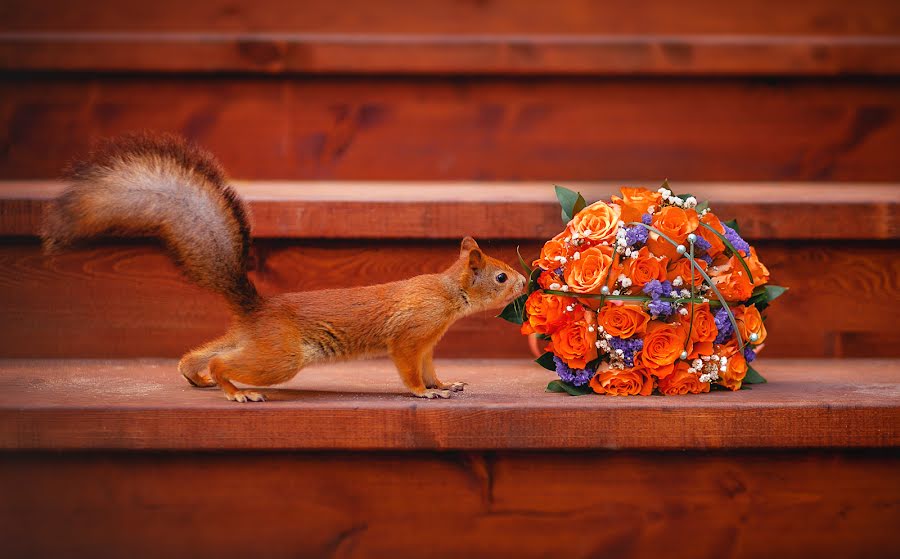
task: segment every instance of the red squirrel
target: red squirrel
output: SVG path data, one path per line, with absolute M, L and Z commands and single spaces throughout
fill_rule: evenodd
M 379 285 L 261 296 L 248 276 L 248 256 L 251 239 L 247 208 L 228 183 L 220 166 L 211 154 L 175 136 L 135 134 L 103 142 L 85 159 L 68 166 L 66 188 L 46 209 L 42 233 L 45 251 L 50 254 L 79 240 L 105 235 L 150 235 L 160 237 L 188 279 L 225 297 L 235 317 L 228 333 L 183 356 L 178 365 L 179 372 L 195 387 L 220 386 L 228 400 L 242 402 L 266 400 L 260 392 L 236 388 L 234 382 L 263 387 L 288 381 L 307 365 L 387 354 L 392 359 L 406 388 L 418 398 L 446 398 L 465 387 L 465 382 L 442 382 L 435 373 L 432 349 L 454 321 L 472 313 L 502 306 L 523 292 L 527 279 L 504 263 L 485 254 L 470 236 L 462 240 L 459 256 L 445 271 Z

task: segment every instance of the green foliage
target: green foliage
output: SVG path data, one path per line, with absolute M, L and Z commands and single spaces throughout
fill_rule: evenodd
M 515 324 L 523 324 L 525 318 L 524 316 L 525 302 L 528 296 L 523 294 L 515 299 L 506 306 L 497 317 Z
M 722 222 L 722 223 L 735 230 L 736 233 L 740 234 L 739 226 L 737 220 L 733 219 L 728 221 Z
M 528 265 L 522 256 L 520 251 L 520 247 L 518 245 L 516 249 L 519 262 L 524 272 L 526 277 L 530 277 L 533 270 Z
M 586 201 L 580 193 L 557 185 L 556 184 L 555 189 L 557 198 L 561 206 L 561 216 L 564 224 L 566 224 L 586 206 Z
M 709 208 L 709 202 L 707 201 L 701 201 L 703 202 L 699 202 L 695 208 L 695 210 L 699 213 Z
M 767 383 L 767 381 L 759 372 L 755 370 L 752 366 L 748 365 L 748 369 L 745 377 L 743 380 L 743 384 L 758 384 Z
M 786 292 L 790 288 L 774 285 L 766 285 L 755 288 L 748 302 L 749 305 L 754 305 L 761 311 L 767 308 L 771 302 L 773 300 L 779 297 Z
M 561 380 L 552 380 L 547 386 L 547 392 L 566 393 L 572 396 L 580 396 L 590 394 L 594 393 L 593 392 L 589 385 L 577 387 L 573 385 L 566 383 Z
M 531 271 L 529 278 L 527 289 L 527 293 L 530 294 L 537 290 L 539 286 L 538 285 L 537 281 L 543 270 L 539 267 L 538 267 Z
M 552 352 L 546 352 L 534 361 L 544 368 L 551 371 L 555 372 L 556 370 L 555 364 L 553 359 L 554 355 Z

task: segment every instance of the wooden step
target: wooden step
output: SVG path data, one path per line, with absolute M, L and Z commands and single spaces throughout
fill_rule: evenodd
M 543 391 L 555 375 L 526 360 L 446 360 L 436 363 L 443 378 L 470 383 L 465 391 L 446 401 L 424 401 L 407 394 L 390 362 L 381 360 L 314 367 L 304 371 L 284 386 L 262 389 L 270 402 L 242 405 L 226 401 L 220 389 L 194 389 L 178 374 L 174 360 L 0 360 L 0 448 L 11 450 L 112 449 L 171 450 L 230 449 L 305 450 L 618 449 L 660 449 L 900 448 L 900 360 L 760 360 L 756 365 L 770 382 L 744 391 L 681 397 L 573 397 Z
M 109 77 L 31 73 L 7 75 L 0 83 L 0 151 L 0 177 L 7 179 L 43 179 L 57 176 L 68 161 L 83 154 L 92 140 L 139 129 L 169 131 L 184 135 L 214 152 L 233 177 L 257 180 L 485 180 L 589 181 L 646 178 L 676 181 L 900 181 L 895 149 L 900 141 L 900 81 L 895 79 L 685 78 L 611 78 L 367 77 L 327 76 L 298 79 L 293 77 L 128 75 Z
M 538 254 L 541 244 L 561 227 L 550 184 L 473 184 L 252 184 L 238 185 L 254 210 L 255 234 L 253 279 L 266 294 L 386 282 L 441 270 L 453 260 L 461 236 L 474 234 L 489 253 L 515 264 L 517 245 L 529 260 Z M 229 319 L 220 298 L 186 283 L 162 251 L 145 241 L 105 243 L 49 258 L 44 257 L 35 238 L 42 204 L 59 190 L 58 183 L 2 183 L 0 190 L 0 236 L 7 237 L 0 250 L 0 354 L 12 357 L 103 357 L 176 356 L 222 333 Z M 683 188 L 708 195 L 720 215 L 738 217 L 776 281 L 793 289 L 769 311 L 767 355 L 774 357 L 900 357 L 893 320 L 883 307 L 900 288 L 895 247 L 898 188 L 892 185 L 726 185 L 686 184 Z M 511 357 L 527 355 L 526 343 L 516 327 L 494 318 L 494 312 L 484 312 L 455 324 L 437 349 L 444 357 Z M 612 191 L 612 185 L 578 185 L 591 198 L 606 198 Z
M 454 536 L 428 543 L 430 557 L 520 557 L 585 556 L 585 550 L 627 551 L 627 557 L 718 557 L 726 547 L 730 557 L 797 556 L 896 556 L 900 550 L 892 529 L 898 521 L 900 454 L 900 369 L 896 360 L 780 361 L 763 359 L 757 364 L 771 381 L 747 391 L 678 397 L 571 397 L 542 391 L 551 374 L 526 361 L 452 360 L 437 363 L 447 377 L 471 382 L 466 391 L 446 401 L 422 401 L 406 395 L 390 363 L 378 361 L 309 369 L 285 386 L 265 390 L 271 401 L 256 405 L 230 404 L 217 389 L 192 389 L 176 374 L 173 360 L 106 361 L 0 360 L 0 429 L 0 525 L 10 537 L 3 548 L 6 557 L 270 557 L 323 556 L 420 557 L 427 528 L 409 529 L 424 519 Z M 696 538 L 697 518 L 703 518 L 703 538 Z
M 490 239 L 518 239 L 538 241 L 549 239 L 560 231 L 559 206 L 551 183 L 527 182 L 254 182 L 236 182 L 236 189 L 251 207 L 254 238 L 330 239 L 459 239 L 467 235 Z M 900 184 L 847 183 L 684 183 L 672 183 L 678 192 L 688 192 L 710 201 L 719 216 L 739 217 L 742 235 L 751 240 L 886 240 L 900 238 L 897 217 L 900 206 Z M 37 236 L 44 204 L 62 191 L 64 183 L 53 181 L 0 181 L 0 236 Z M 570 188 L 578 190 L 589 200 L 609 199 L 623 183 L 562 182 Z
M 626 2 L 588 3 L 570 0 L 525 8 L 514 2 L 469 3 L 436 1 L 417 3 L 415 11 L 402 7 L 400 1 L 374 6 L 362 0 L 342 0 L 338 10 L 334 2 L 305 2 L 303 12 L 284 0 L 272 0 L 251 4 L 204 0 L 188 9 L 170 0 L 139 8 L 139 16 L 106 0 L 95 0 L 75 6 L 53 0 L 14 1 L 0 18 L 0 62 L 3 69 L 26 71 L 127 72 L 375 73 L 445 75 L 449 74 L 700 75 L 818 75 L 854 74 L 895 75 L 900 73 L 900 14 L 895 3 L 873 0 L 850 3 L 832 0 L 791 4 L 742 0 L 725 4 L 708 0 L 691 0 L 676 10 L 664 5 L 632 5 Z

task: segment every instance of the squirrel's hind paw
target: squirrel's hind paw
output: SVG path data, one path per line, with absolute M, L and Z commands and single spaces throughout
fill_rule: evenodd
M 262 402 L 266 400 L 265 396 L 257 392 L 249 390 L 238 390 L 232 393 L 226 393 L 227 400 L 244 403 L 249 401 L 252 402 Z
M 425 389 L 422 393 L 418 394 L 414 394 L 418 397 L 432 399 L 439 398 L 446 399 L 451 397 L 451 390 L 433 389 Z

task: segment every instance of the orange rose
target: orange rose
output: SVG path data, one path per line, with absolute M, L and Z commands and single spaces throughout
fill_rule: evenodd
M 565 281 L 574 293 L 599 293 L 601 288 L 605 285 L 612 262 L 613 250 L 611 246 L 596 246 L 580 252 L 577 258 L 574 254 L 565 268 Z
M 753 287 L 745 271 L 738 260 L 736 256 L 732 256 L 726 264 L 721 266 L 717 267 L 715 275 L 710 277 L 726 301 L 734 302 L 739 301 L 744 301 L 750 297 L 752 293 Z
M 552 271 L 544 271 L 538 276 L 537 283 L 543 289 L 560 290 L 564 280 Z
M 642 395 L 647 396 L 652 393 L 654 384 L 652 376 L 643 366 L 630 369 L 611 369 L 597 373 L 590 379 L 590 386 L 596 393 L 617 396 Z
M 613 302 L 607 302 L 597 315 L 597 321 L 607 333 L 620 338 L 627 338 L 645 333 L 650 318 L 639 305 L 625 304 L 617 304 Z
M 570 233 L 566 230 L 544 244 L 539 258 L 533 262 L 533 266 L 537 266 L 545 270 L 554 270 L 563 266 L 570 256 L 570 246 L 564 242 L 564 238 Z
M 643 214 L 647 213 L 649 206 L 658 206 L 661 199 L 661 194 L 644 188 L 637 188 L 621 187 L 622 197 L 612 196 L 612 201 L 621 207 L 621 220 L 626 223 L 635 222 L 640 222 Z
M 679 327 L 661 322 L 651 321 L 648 326 L 644 341 L 643 349 L 635 354 L 635 363 L 642 363 L 653 375 L 661 379 L 671 374 L 674 369 L 675 363 L 679 358 L 685 344 L 686 332 Z
M 685 331 L 690 330 L 690 337 L 687 349 L 690 359 L 694 359 L 700 355 L 710 355 L 713 351 L 713 342 L 718 334 L 718 330 L 715 324 L 715 320 L 708 303 L 693 305 L 693 326 L 686 320 L 682 323 L 682 327 Z M 690 304 L 685 306 L 690 312 Z M 684 318 L 690 319 L 690 315 Z
M 713 258 L 725 251 L 725 245 L 719 237 L 705 227 L 700 227 L 696 233 L 712 246 L 707 250 L 707 254 Z M 709 212 L 700 219 L 701 222 L 707 224 L 720 233 L 724 235 L 724 228 L 718 218 L 713 213 Z
M 766 284 L 769 280 L 769 272 L 765 265 L 758 259 L 755 248 L 751 246 L 750 249 L 750 256 L 745 260 L 753 277 L 753 286 L 756 287 Z
M 710 384 L 699 381 L 699 374 L 687 372 L 690 367 L 688 363 L 682 361 L 676 365 L 672 374 L 659 380 L 658 387 L 661 393 L 665 395 L 676 395 L 693 394 L 710 391 Z
M 620 210 L 618 206 L 610 206 L 604 202 L 599 201 L 581 210 L 571 221 L 571 231 L 580 237 L 586 239 L 592 243 L 612 242 L 616 237 L 620 215 Z
M 738 351 L 736 342 L 721 346 L 717 346 L 716 354 L 727 359 L 726 368 L 724 371 L 719 369 L 719 379 L 718 383 L 734 391 L 739 390 L 746 375 L 748 369 L 748 365 L 742 352 Z
M 674 281 L 676 277 L 681 277 L 685 288 L 689 289 L 691 278 L 692 269 L 689 257 L 683 257 L 669 262 L 665 279 L 669 281 Z M 693 271 L 694 279 L 694 285 L 699 286 L 704 282 L 703 277 L 695 270 Z M 706 261 L 698 259 L 693 260 L 700 269 L 706 272 L 708 267 Z
M 667 206 L 653 215 L 653 226 L 676 243 L 684 243 L 688 235 L 698 229 L 699 223 L 697 212 L 693 209 L 686 210 L 673 206 Z M 680 257 L 676 251 L 676 247 L 655 233 L 651 231 L 648 238 L 647 245 L 656 256 L 666 256 L 672 259 Z
M 577 320 L 564 325 L 551 335 L 553 351 L 558 356 L 570 367 L 580 369 L 586 368 L 587 363 L 597 358 L 596 337 L 596 328 L 590 331 L 588 322 L 584 320 Z
M 742 340 L 749 344 L 749 338 L 751 334 L 757 334 L 757 339 L 751 343 L 755 345 L 761 344 L 765 341 L 767 334 L 764 323 L 758 309 L 754 305 L 749 306 L 739 306 L 732 309 Z
M 637 258 L 627 258 L 624 270 L 625 275 L 631 279 L 633 288 L 635 292 L 639 291 L 644 285 L 653 280 L 665 281 L 666 275 L 666 268 L 669 258 L 653 256 L 646 246 L 640 249 Z
M 548 294 L 536 290 L 528 298 L 525 303 L 525 308 L 528 319 L 522 326 L 522 334 L 529 334 L 534 333 L 549 334 L 553 332 L 570 319 L 567 315 L 566 307 L 574 302 L 572 298 Z

